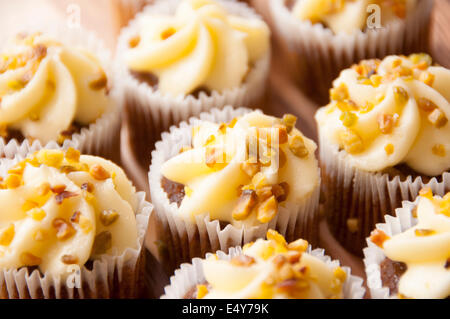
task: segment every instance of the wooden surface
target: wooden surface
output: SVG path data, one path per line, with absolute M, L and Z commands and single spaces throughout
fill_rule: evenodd
M 69 17 L 68 6 L 73 4 L 79 5 L 81 17 L 81 26 L 95 31 L 106 43 L 112 50 L 115 45 L 115 41 L 121 26 L 125 24 L 131 13 L 118 6 L 119 0 L 17 0 L 13 1 L 0 1 L 0 28 L 12 31 L 12 23 L 26 19 L 56 19 L 65 22 Z M 296 114 L 299 118 L 299 128 L 309 137 L 316 139 L 316 130 L 313 116 L 318 106 L 313 102 L 293 83 L 289 71 L 280 58 L 280 53 L 287 48 L 281 40 L 273 38 L 273 57 L 271 74 L 269 80 L 269 88 L 263 104 L 258 106 L 268 114 L 280 116 L 286 113 Z M 450 67 L 450 0 L 436 0 L 433 15 L 432 32 L 430 52 L 437 62 L 446 67 Z M 121 141 L 122 149 L 122 164 L 138 189 L 148 191 L 147 180 L 147 167 L 140 167 L 128 145 L 133 142 L 128 139 L 126 124 L 122 131 Z M 321 235 L 321 240 L 320 244 L 333 258 L 340 259 L 343 264 L 352 267 L 353 273 L 365 277 L 361 259 L 354 257 L 343 249 L 333 238 L 328 231 L 326 223 L 322 222 L 320 227 Z M 158 273 L 157 278 L 152 278 L 154 284 L 160 286 L 155 293 L 157 296 L 168 279 L 158 270 L 149 265 L 149 271 Z M 267 0 L 252 0 L 252 4 L 264 17 L 270 23 L 270 17 L 266 11 Z M 156 248 L 153 244 L 156 239 L 153 232 L 150 232 L 146 242 L 151 251 L 156 255 Z M 149 229 L 153 229 L 154 220 Z

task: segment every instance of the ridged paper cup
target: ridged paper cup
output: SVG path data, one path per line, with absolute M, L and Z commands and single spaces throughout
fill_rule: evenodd
M 152 163 L 150 167 L 149 178 L 150 192 L 156 215 L 160 223 L 161 241 L 165 251 L 163 262 L 165 269 L 170 273 L 184 262 L 188 262 L 195 257 L 203 257 L 206 253 L 221 250 L 225 251 L 234 246 L 240 246 L 260 238 L 264 238 L 268 229 L 275 229 L 289 241 L 302 237 L 314 245 L 318 240 L 318 210 L 320 191 L 319 184 L 315 191 L 300 204 L 284 203 L 280 206 L 277 214 L 269 223 L 258 226 L 238 228 L 230 224 L 221 230 L 219 220 L 210 220 L 208 212 L 195 216 L 195 222 L 187 221 L 178 216 L 178 207 L 176 203 L 170 203 L 167 194 L 161 186 L 161 168 L 164 162 L 178 154 L 182 146 L 191 145 L 192 127 L 198 125 L 203 121 L 208 121 L 218 123 L 228 122 L 251 111 L 250 109 L 244 108 L 233 109 L 230 105 L 221 110 L 216 109 L 200 114 L 200 118 L 192 118 L 187 122 L 183 122 L 177 127 L 172 127 L 169 133 L 163 133 L 162 140 L 156 144 L 156 150 L 152 152 Z
M 393 214 L 396 208 L 401 206 L 402 201 L 415 199 L 422 187 L 430 187 L 435 194 L 444 195 L 446 191 L 450 191 L 450 172 L 445 172 L 437 178 L 433 177 L 427 183 L 420 177 L 414 178 L 410 176 L 403 180 L 398 176 L 392 178 L 386 173 L 372 173 L 351 166 L 347 158 L 348 154 L 344 151 L 339 151 L 338 147 L 332 144 L 323 136 L 319 136 L 320 163 L 322 175 L 322 188 L 326 199 L 324 204 L 327 221 L 331 232 L 342 245 L 356 255 L 362 256 L 362 250 L 365 246 L 365 240 L 378 222 L 383 222 L 385 214 Z
M 144 257 L 144 238 L 147 231 L 148 222 L 153 206 L 145 200 L 145 192 L 136 192 L 132 204 L 136 217 L 138 237 L 136 249 L 128 248 L 120 256 L 104 255 L 94 261 L 91 268 L 84 266 L 74 271 L 73 275 L 78 274 L 80 279 L 81 288 L 76 287 L 76 279 L 69 283 L 72 273 L 65 279 L 59 276 L 53 276 L 48 273 L 42 273 L 38 270 L 34 270 L 30 273 L 27 267 L 16 269 L 0 269 L 0 299 L 53 299 L 68 298 L 72 299 L 111 298 L 138 298 L 143 291 L 143 275 L 145 262 Z M 32 152 L 40 148 L 27 149 L 23 147 L 16 149 L 14 158 L 6 158 L 0 159 L 0 176 L 4 176 L 9 168 L 25 158 Z M 48 149 L 62 149 L 55 143 L 49 143 Z
M 368 247 L 364 249 L 364 261 L 367 278 L 367 284 L 370 290 L 372 300 L 373 299 L 397 299 L 397 296 L 390 296 L 390 292 L 388 287 L 383 287 L 382 284 L 380 266 L 381 262 L 386 258 L 382 249 L 376 245 L 367 237 L 367 243 Z M 395 210 L 395 217 L 388 215 L 385 216 L 385 223 L 376 224 L 376 228 L 381 230 L 391 237 L 403 232 L 417 224 L 418 220 L 413 217 L 413 210 L 417 207 L 419 199 L 417 199 L 413 202 L 407 201 L 403 202 L 402 207 Z
M 204 275 L 202 263 L 203 259 L 198 258 L 194 258 L 191 264 L 182 264 L 180 269 L 176 270 L 174 275 L 170 279 L 170 285 L 165 287 L 165 293 L 160 299 L 185 299 L 187 293 L 200 284 L 204 284 L 206 280 Z M 342 267 L 347 276 L 346 280 L 343 285 L 343 295 L 344 299 L 362 299 L 365 294 L 365 288 L 362 287 L 363 279 L 357 276 L 352 275 L 350 267 Z M 338 267 L 341 263 L 337 260 L 333 260 L 328 256 L 324 254 L 326 252 L 322 249 L 314 249 L 313 251 L 310 245 L 307 252 L 313 256 L 318 258 L 330 267 Z M 237 247 L 233 248 L 230 248 L 228 254 L 222 251 L 217 251 L 217 257 L 221 260 L 229 260 L 235 256 L 241 255 L 242 251 L 241 247 Z M 206 257 L 207 259 L 212 254 L 207 254 Z
M 21 30 L 29 34 L 37 32 L 42 32 L 56 39 L 69 47 L 81 47 L 96 56 L 100 62 L 108 78 L 108 86 L 111 88 L 109 92 L 109 98 L 111 102 L 101 117 L 87 127 L 82 128 L 80 132 L 73 134 L 71 138 L 64 141 L 64 145 L 69 145 L 77 148 L 84 154 L 98 155 L 103 157 L 117 161 L 119 159 L 120 151 L 119 144 L 123 96 L 122 95 L 122 89 L 118 83 L 114 81 L 114 70 L 111 53 L 104 45 L 102 41 L 93 33 L 79 28 L 69 28 L 65 25 L 47 25 L 40 24 L 26 26 Z M 4 138 L 0 137 L 0 158 L 12 153 L 7 150 L 21 144 L 26 148 L 37 143 L 38 147 L 45 147 L 40 141 L 26 139 L 21 143 L 14 139 L 6 142 Z M 2 46 L 0 42 L 0 51 Z
M 158 141 L 162 132 L 167 131 L 171 125 L 177 124 L 212 108 L 222 108 L 226 105 L 241 106 L 251 106 L 259 101 L 263 97 L 270 66 L 270 52 L 254 64 L 241 86 L 221 91 L 213 91 L 208 95 L 202 92 L 197 99 L 193 95 L 182 96 L 184 95 L 175 96 L 164 94 L 146 84 L 139 81 L 131 75 L 124 61 L 124 55 L 128 48 L 128 40 L 137 34 L 142 23 L 149 14 L 173 14 L 181 0 L 157 0 L 154 4 L 148 5 L 127 27 L 123 29 L 118 41 L 117 54 L 117 77 L 124 89 L 124 94 L 126 113 L 126 119 L 130 134 L 130 140 L 138 141 L 139 145 L 135 145 L 135 149 L 142 155 L 139 159 L 142 165 L 148 167 L 150 156 L 154 143 Z M 216 0 L 229 12 L 245 17 L 260 18 L 253 10 L 243 3 L 233 0 Z
M 388 55 L 427 52 L 430 27 L 431 12 L 434 0 L 423 0 L 417 1 L 416 9 L 404 20 L 396 20 L 379 29 L 369 29 L 365 31 L 357 30 L 350 34 L 344 33 L 335 34 L 329 29 L 320 24 L 313 24 L 309 21 L 302 21 L 294 16 L 291 11 L 286 5 L 287 0 L 268 0 L 270 13 L 278 36 L 287 44 L 290 51 L 295 54 L 297 63 L 294 67 L 298 69 L 297 76 L 303 88 L 316 97 L 320 103 L 326 103 L 328 96 L 328 91 L 334 79 L 339 75 L 340 71 L 363 59 L 376 58 L 382 58 Z

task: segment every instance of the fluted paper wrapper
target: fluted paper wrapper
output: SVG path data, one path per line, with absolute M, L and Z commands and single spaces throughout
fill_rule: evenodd
M 167 194 L 161 186 L 161 168 L 164 162 L 178 154 L 182 146 L 191 145 L 192 127 L 198 125 L 203 121 L 207 121 L 219 123 L 228 122 L 251 111 L 245 108 L 234 109 L 229 105 L 222 110 L 214 109 L 210 112 L 201 114 L 199 118 L 192 118 L 188 122 L 182 122 L 179 127 L 172 127 L 169 133 L 163 133 L 162 140 L 156 144 L 156 150 L 152 152 L 152 161 L 149 174 L 149 182 L 151 197 L 161 228 L 161 241 L 166 249 L 163 260 L 164 268 L 170 273 L 183 262 L 188 262 L 195 257 L 203 257 L 206 253 L 221 250 L 225 251 L 231 247 L 240 246 L 260 238 L 264 238 L 268 229 L 275 229 L 283 235 L 289 241 L 302 237 L 314 245 L 318 240 L 318 210 L 320 191 L 319 185 L 313 193 L 298 205 L 286 202 L 279 206 L 278 213 L 269 223 L 251 227 L 238 228 L 230 224 L 221 230 L 219 220 L 210 220 L 209 214 L 196 215 L 195 222 L 182 219 L 178 214 L 178 207 L 176 203 L 170 203 Z
M 165 293 L 160 299 L 185 299 L 188 292 L 199 284 L 204 284 L 206 280 L 204 275 L 202 263 L 204 259 L 194 258 L 191 264 L 182 264 L 180 269 L 176 270 L 174 275 L 170 279 L 170 285 L 165 287 Z M 343 299 L 363 299 L 365 292 L 365 288 L 362 287 L 363 279 L 359 277 L 352 275 L 350 267 L 342 267 L 347 276 L 346 280 L 343 285 Z M 334 268 L 340 265 L 339 261 L 333 260 L 328 256 L 324 254 L 326 252 L 322 249 L 314 249 L 313 251 L 310 245 L 307 252 L 316 257 L 327 264 L 330 268 Z M 234 248 L 230 248 L 228 254 L 221 251 L 217 251 L 217 255 L 220 260 L 229 260 L 235 256 L 243 254 L 241 247 L 236 247 Z M 207 259 L 212 254 L 207 254 L 206 257 Z
M 364 261 L 367 278 L 367 284 L 370 290 L 372 300 L 373 299 L 397 299 L 397 295 L 390 296 L 389 288 L 382 286 L 380 267 L 381 262 L 386 258 L 382 249 L 375 244 L 367 237 L 367 245 L 369 246 L 364 249 Z M 418 204 L 418 197 L 414 202 L 404 201 L 402 207 L 395 210 L 395 217 L 388 215 L 385 216 L 385 223 L 376 224 L 376 228 L 381 230 L 391 237 L 403 232 L 417 224 L 418 220 L 413 217 L 413 210 Z
M 113 65 L 110 51 L 105 47 L 103 43 L 94 33 L 78 28 L 69 28 L 64 25 L 47 25 L 39 24 L 24 26 L 23 31 L 31 34 L 40 31 L 51 36 L 70 47 L 82 47 L 98 58 L 108 78 L 108 86 L 112 86 L 109 93 L 110 103 L 102 116 L 88 126 L 81 129 L 79 133 L 73 134 L 71 138 L 64 141 L 63 145 L 66 147 L 71 146 L 76 148 L 85 154 L 97 155 L 114 160 L 118 160 L 120 151 L 119 144 L 122 104 L 123 100 L 122 91 L 117 82 L 113 81 L 114 77 Z M 7 142 L 4 138 L 0 137 L 0 157 L 8 156 L 12 153 L 7 150 L 18 147 L 28 148 L 34 145 L 37 147 L 45 147 L 41 141 L 26 139 L 21 143 L 14 139 Z
M 270 53 L 255 63 L 246 77 L 245 82 L 238 87 L 221 91 L 213 91 L 208 95 L 202 92 L 197 99 L 193 95 L 182 96 L 184 95 L 175 96 L 164 94 L 146 84 L 139 81 L 131 75 L 124 61 L 124 55 L 128 48 L 128 40 L 137 34 L 143 21 L 151 14 L 173 14 L 181 0 L 160 0 L 148 6 L 122 31 L 118 41 L 116 70 L 118 80 L 124 88 L 124 95 L 126 112 L 126 120 L 130 130 L 131 140 L 140 145 L 135 149 L 142 154 L 140 160 L 142 165 L 146 167 L 150 164 L 149 160 L 154 143 L 158 141 L 162 132 L 167 131 L 170 127 L 213 108 L 222 108 L 226 105 L 250 107 L 258 102 L 264 94 L 270 66 Z M 221 5 L 230 12 L 245 17 L 260 18 L 255 12 L 243 3 L 232 0 L 217 0 Z
M 393 214 L 396 208 L 401 206 L 402 201 L 415 199 L 422 187 L 430 187 L 434 193 L 443 196 L 446 191 L 450 191 L 450 172 L 445 172 L 440 176 L 439 180 L 435 177 L 430 179 L 427 184 L 420 176 L 414 179 L 411 175 L 402 181 L 399 176 L 392 178 L 387 174 L 367 172 L 356 168 L 350 165 L 345 151 L 339 151 L 337 146 L 330 143 L 324 136 L 319 136 L 320 161 L 322 176 L 322 188 L 326 200 L 324 205 L 326 216 L 331 232 L 342 245 L 356 255 L 362 256 L 362 250 L 365 246 L 365 239 L 374 228 L 376 224 L 384 221 L 385 214 Z M 348 220 L 357 220 L 357 227 L 356 231 L 347 226 Z
M 149 218 L 153 208 L 151 204 L 145 200 L 145 192 L 137 192 L 134 197 L 132 205 L 136 216 L 138 238 L 135 249 L 128 248 L 119 256 L 105 255 L 94 261 L 92 268 L 80 267 L 79 273 L 81 282 L 81 288 L 70 288 L 74 285 L 68 285 L 67 279 L 47 273 L 41 274 L 39 270 L 34 270 L 30 273 L 27 267 L 16 269 L 0 269 L 0 299 L 41 299 L 68 298 L 72 299 L 109 298 L 136 298 L 145 288 L 141 286 L 143 281 L 144 257 L 144 251 L 143 246 Z M 17 147 L 14 158 L 4 158 L 0 160 L 0 176 L 5 176 L 9 168 L 25 158 L 29 154 L 30 150 Z M 56 143 L 49 143 L 48 149 L 61 149 Z
M 418 0 L 415 10 L 404 20 L 396 20 L 379 29 L 370 29 L 366 31 L 356 30 L 352 34 L 343 33 L 335 34 L 329 29 L 320 24 L 313 24 L 309 21 L 302 21 L 294 16 L 291 11 L 286 5 L 286 0 L 269 0 L 270 13 L 278 36 L 287 44 L 289 48 L 296 56 L 299 81 L 306 90 L 317 97 L 321 103 L 326 103 L 328 96 L 328 91 L 334 79 L 339 75 L 340 71 L 363 59 L 380 58 L 393 54 L 405 54 L 423 52 L 427 52 L 429 36 L 431 12 L 434 0 Z

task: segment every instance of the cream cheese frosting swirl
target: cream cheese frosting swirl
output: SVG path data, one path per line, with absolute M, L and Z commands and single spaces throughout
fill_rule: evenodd
M 130 71 L 152 73 L 158 77 L 158 88 L 161 92 L 176 95 L 186 95 L 201 87 L 211 90 L 221 91 L 237 87 L 242 83 L 252 64 L 264 57 L 269 52 L 269 28 L 261 19 L 241 17 L 227 12 L 218 2 L 211 0 L 182 0 L 179 4 L 174 15 L 154 14 L 147 16 L 141 25 L 139 34 L 130 40 L 130 49 L 126 52 L 125 59 Z
M 254 226 L 269 222 L 276 216 L 279 206 L 286 206 L 291 203 L 296 205 L 300 204 L 310 196 L 319 184 L 318 164 L 314 154 L 317 145 L 295 128 L 296 117 L 287 114 L 281 119 L 265 115 L 258 111 L 254 111 L 234 120 L 227 124 L 205 122 L 193 128 L 192 147 L 183 149 L 181 153 L 165 162 L 162 167 L 162 174 L 166 179 L 185 185 L 185 195 L 178 210 L 181 217 L 186 220 L 193 220 L 195 216 L 208 213 L 211 219 L 229 222 L 235 226 Z
M 66 130 L 75 122 L 81 125 L 88 125 L 100 117 L 107 108 L 109 99 L 107 95 L 107 78 L 100 62 L 90 53 L 81 48 L 68 46 L 61 43 L 47 36 L 38 33 L 29 36 L 20 35 L 2 50 L 0 57 L 0 124 L 3 133 L 9 129 L 18 130 L 26 138 L 37 139 L 44 143 L 57 140 L 60 133 Z
M 98 157 L 83 155 L 71 148 L 65 152 L 58 150 L 41 150 L 12 167 L 4 177 L 0 187 L 0 266 L 4 269 L 16 269 L 26 266 L 38 266 L 42 273 L 63 277 L 70 274 L 70 267 L 77 265 L 81 267 L 89 260 L 94 260 L 105 254 L 119 256 L 128 248 L 132 249 L 137 248 L 137 226 L 133 206 L 134 188 L 121 168 L 109 161 Z
M 416 213 L 418 221 L 417 225 L 407 230 L 388 239 L 383 242 L 383 250 L 386 256 L 392 260 L 405 263 L 408 266 L 406 272 L 401 276 L 398 288 L 399 294 L 404 297 L 421 299 L 428 298 L 434 299 L 441 298 L 446 298 L 450 296 L 450 193 L 448 193 L 442 198 L 437 196 L 433 197 L 431 190 L 422 190 Z
M 380 21 L 383 26 L 394 20 L 403 19 L 415 8 L 416 0 L 298 0 L 295 4 L 292 11 L 294 16 L 302 20 L 308 20 L 312 23 L 322 23 L 336 34 L 341 32 L 346 33 L 351 33 L 357 30 L 364 30 L 366 26 L 369 14 L 368 10 L 369 6 L 375 4 L 380 7 L 381 21 Z
M 405 164 L 419 174 L 434 176 L 442 174 L 450 169 L 450 125 L 448 121 L 450 117 L 450 96 L 448 88 L 450 81 L 450 70 L 432 65 L 430 57 L 424 54 L 414 54 L 409 57 L 399 56 L 389 56 L 382 61 L 376 60 L 368 60 L 343 71 L 335 82 L 330 93 L 331 103 L 320 109 L 316 115 L 320 136 L 328 143 L 334 144 L 345 150 L 349 161 L 353 166 L 366 171 L 374 172 L 381 171 L 399 164 Z
M 259 239 L 255 242 L 244 246 L 242 254 L 234 257 L 229 261 L 219 260 L 213 256 L 203 261 L 203 270 L 206 280 L 206 285 L 197 285 L 197 298 L 228 299 L 329 299 L 343 298 L 342 286 L 347 276 L 344 270 L 339 267 L 331 267 L 318 258 L 306 252 L 308 244 L 305 240 L 299 239 L 288 244 L 282 236 L 272 229 L 267 232 L 267 240 Z

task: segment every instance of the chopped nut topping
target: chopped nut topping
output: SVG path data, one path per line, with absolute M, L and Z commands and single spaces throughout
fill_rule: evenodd
M 5 182 L 8 189 L 13 189 L 17 188 L 21 185 L 22 181 L 22 180 L 20 175 L 13 174 L 9 174 L 6 178 Z
M 436 232 L 434 230 L 426 229 L 416 229 L 415 231 L 415 235 L 421 237 L 426 236 L 430 236 L 435 234 Z
M 419 108 L 428 113 L 429 112 L 431 112 L 437 108 L 437 106 L 430 100 L 422 97 L 417 100 L 417 101 Z
M 280 234 L 276 231 L 272 229 L 269 229 L 267 232 L 266 236 L 268 240 L 271 240 L 284 247 L 287 247 L 287 244 L 285 238 Z
M 81 212 L 79 211 L 75 211 L 71 217 L 70 220 L 73 223 L 79 223 L 80 218 L 81 214 Z
M 100 165 L 96 164 L 93 164 L 90 169 L 90 173 L 93 178 L 97 180 L 105 180 L 111 177 L 110 173 Z
M 370 240 L 375 244 L 381 248 L 383 248 L 383 243 L 390 238 L 384 231 L 377 229 L 371 232 Z
M 40 241 L 44 241 L 46 237 L 46 231 L 44 230 L 37 230 L 33 237 L 35 239 L 33 240 Z
M 63 201 L 68 198 L 74 197 L 79 195 L 79 194 L 72 192 L 67 191 L 63 191 L 63 192 L 55 196 L 55 200 L 57 204 L 62 204 Z
M 241 195 L 235 208 L 233 209 L 232 216 L 235 220 L 242 220 L 248 217 L 250 214 L 253 208 L 257 203 L 257 197 L 255 191 L 251 190 L 244 190 Z
M 330 91 L 330 96 L 332 100 L 339 101 L 343 101 L 347 99 L 348 99 L 349 96 L 348 89 L 345 83 L 342 83 L 339 87 L 335 88 L 332 88 Z
M 89 87 L 93 90 L 100 90 L 106 88 L 108 80 L 107 79 L 106 74 L 102 71 L 101 71 L 97 78 L 93 80 L 89 83 Z
M 380 114 L 378 117 L 378 124 L 380 131 L 384 134 L 388 134 L 392 133 L 394 125 L 394 120 L 392 115 L 388 114 Z
M 255 161 L 257 160 L 251 159 L 248 160 L 242 163 L 240 167 L 242 171 L 250 177 L 252 177 L 257 173 L 260 171 L 260 164 Z
M 50 184 L 47 182 L 45 182 L 38 187 L 37 192 L 38 196 L 44 196 L 48 194 L 51 190 Z
M 208 292 L 208 290 L 206 286 L 204 285 L 197 285 L 197 293 L 196 298 L 198 299 L 202 299 Z
M 66 185 L 62 184 L 58 184 L 60 185 L 56 185 L 52 187 L 51 186 L 51 190 L 53 193 L 60 194 L 65 191 L 66 187 Z
M 68 161 L 78 162 L 80 158 L 80 151 L 77 150 L 71 147 L 66 151 L 66 155 L 65 156 Z
M 307 241 L 303 239 L 298 239 L 288 244 L 288 249 L 291 250 L 295 250 L 300 252 L 304 252 L 307 250 L 308 246 L 309 245 Z
M 283 124 L 286 126 L 287 132 L 288 134 L 291 133 L 291 132 L 295 126 L 296 125 L 297 117 L 291 114 L 285 114 L 282 119 Z
M 438 108 L 436 108 L 429 114 L 428 119 L 436 128 L 441 128 L 447 124 L 448 120 L 446 116 L 443 111 Z
M 444 145 L 440 144 L 437 144 L 432 147 L 432 153 L 437 156 L 441 157 L 445 157 L 446 155 L 446 150 Z
M 241 267 L 248 267 L 255 263 L 255 259 L 253 257 L 242 254 L 243 255 L 239 255 L 232 258 L 230 262 L 233 265 Z
M 82 215 L 79 218 L 79 225 L 81 229 L 82 229 L 85 234 L 89 233 L 92 229 L 92 224 L 90 220 L 86 217 Z
M 305 144 L 303 139 L 300 135 L 296 135 L 289 138 L 289 148 L 294 155 L 300 158 L 304 158 L 308 156 L 309 152 Z
M 141 40 L 140 36 L 138 35 L 135 36 L 129 39 L 128 43 L 130 48 L 134 48 L 138 46 Z
M 256 188 L 256 194 L 258 197 L 258 199 L 260 202 L 265 200 L 269 198 L 273 195 L 274 195 L 271 186 L 266 186 L 262 187 Z
M 347 274 L 346 273 L 341 267 L 337 267 L 334 271 L 334 275 L 341 283 L 345 282 L 346 278 L 347 278 Z
M 419 195 L 422 197 L 429 198 L 427 199 L 431 199 L 433 198 L 433 194 L 431 188 L 427 187 L 422 188 L 419 192 Z
M 65 240 L 73 236 L 76 232 L 74 228 L 62 218 L 57 218 L 53 220 L 52 225 L 56 230 L 57 231 L 56 236 L 57 238 L 61 240 Z
M 394 93 L 394 97 L 398 105 L 403 105 L 409 100 L 409 96 L 406 90 L 402 87 L 397 86 L 393 88 Z
M 39 266 L 42 262 L 41 258 L 38 257 L 29 252 L 25 252 L 21 254 L 20 259 L 21 263 L 26 266 Z
M 30 200 L 26 200 L 22 206 L 23 207 L 21 207 L 24 212 L 26 212 L 34 208 L 39 207 L 39 204 L 37 202 Z
M 46 213 L 43 209 L 39 208 L 34 208 L 27 212 L 27 214 L 34 220 L 37 221 L 41 221 L 46 217 Z
M 12 224 L 7 227 L 7 228 L 0 232 L 0 245 L 5 246 L 9 246 L 13 239 L 14 239 L 15 233 L 15 226 L 16 225 Z
M 116 211 L 112 210 L 103 210 L 100 214 L 100 219 L 101 223 L 105 226 L 109 226 L 115 222 L 119 218 L 119 214 Z
M 279 269 L 280 268 L 287 262 L 287 258 L 284 255 L 280 254 L 274 257 L 272 261 L 276 267 L 277 268 Z
M 99 255 L 105 253 L 111 248 L 112 244 L 112 236 L 110 232 L 108 231 L 104 231 L 100 233 L 95 237 L 95 238 L 93 246 L 93 254 L 95 255 Z
M 64 255 L 61 257 L 61 261 L 65 264 L 69 264 L 67 265 L 73 264 L 77 264 L 78 262 L 78 258 L 76 256 L 70 255 Z
M 351 233 L 355 233 L 357 232 L 359 228 L 358 223 L 359 225 L 359 222 L 357 218 L 351 218 L 347 219 L 347 227 L 350 232 Z
M 348 129 L 347 130 L 340 133 L 340 138 L 343 144 L 345 151 L 350 154 L 354 154 L 362 152 L 364 150 L 363 143 L 362 139 L 361 138 L 354 130 Z
M 277 185 L 273 185 L 271 190 L 277 201 L 280 203 L 286 200 L 289 194 L 289 192 L 290 188 L 288 183 L 284 182 L 281 183 Z
M 431 87 L 433 84 L 434 83 L 435 77 L 432 73 L 428 72 L 425 71 L 420 74 L 419 80 L 427 85 Z
M 267 223 L 271 221 L 276 215 L 278 211 L 278 204 L 275 198 L 275 196 L 271 196 L 270 198 L 266 200 L 258 206 L 257 211 L 257 219 L 262 223 Z
M 64 153 L 58 150 L 42 150 L 38 152 L 36 157 L 39 163 L 52 167 L 54 167 L 59 168 L 64 158 Z
M 394 145 L 390 143 L 386 145 L 385 148 L 384 148 L 387 155 L 391 155 L 393 154 L 395 149 L 394 150 Z
M 94 190 L 94 185 L 92 183 L 88 182 L 87 183 L 83 183 L 81 186 L 82 191 L 83 190 L 86 190 L 87 192 L 92 193 Z
M 341 114 L 340 119 L 342 122 L 344 126 L 349 127 L 353 126 L 357 121 L 358 120 L 358 116 L 354 113 L 352 112 L 346 111 Z
M 298 263 L 301 257 L 301 252 L 297 251 L 288 251 L 286 254 L 287 261 L 292 264 Z

